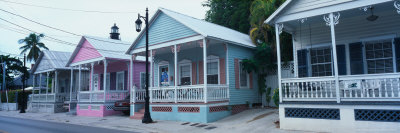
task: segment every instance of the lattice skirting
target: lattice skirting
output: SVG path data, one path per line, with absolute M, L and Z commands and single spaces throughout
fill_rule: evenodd
M 236 114 L 244 111 L 248 109 L 248 105 L 246 104 L 242 104 L 240 105 L 233 105 L 232 108 L 232 114 Z
M 340 113 L 339 109 L 335 109 L 317 108 L 285 108 L 285 117 L 300 118 L 304 118 L 323 119 L 327 119 L 336 120 L 340 120 Z
M 152 109 L 153 112 L 172 112 L 172 107 L 165 107 L 157 106 L 153 106 Z
M 178 107 L 178 112 L 186 112 L 195 113 L 199 113 L 200 111 L 200 107 Z
M 108 110 L 113 110 L 115 108 L 114 104 L 110 104 L 108 105 L 104 105 L 107 111 Z
M 355 120 L 362 121 L 374 121 L 391 122 L 400 122 L 400 110 L 384 110 L 366 109 L 355 109 L 354 112 L 355 116 Z
M 222 105 L 224 106 L 213 106 L 209 107 L 209 112 L 216 112 L 227 111 L 228 110 L 228 106 L 226 105 Z

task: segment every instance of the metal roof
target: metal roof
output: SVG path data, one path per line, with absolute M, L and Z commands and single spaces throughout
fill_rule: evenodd
M 83 36 L 103 57 L 107 58 L 126 59 L 130 59 L 130 56 L 126 54 L 125 55 L 125 51 L 130 47 L 131 43 L 113 39 L 110 39 L 92 36 Z
M 41 61 L 44 59 L 46 59 L 49 63 L 50 61 L 50 66 L 47 67 L 51 68 L 46 70 L 63 69 L 70 69 L 69 67 L 65 67 L 72 53 L 68 52 L 56 51 L 43 50 L 40 54 L 37 61 L 35 63 L 34 67 L 33 67 L 31 72 L 33 73 L 37 70 L 39 66 Z

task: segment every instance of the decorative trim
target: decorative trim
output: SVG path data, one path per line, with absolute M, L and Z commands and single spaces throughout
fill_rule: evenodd
M 178 107 L 178 112 L 193 113 L 199 113 L 200 111 L 200 107 Z
M 334 21 L 333 19 L 334 25 L 340 24 L 339 23 L 340 14 L 338 11 L 336 15 L 333 13 L 332 12 L 333 17 Z M 330 24 L 331 22 L 329 15 L 328 16 L 328 17 L 324 15 L 323 18 L 326 23 L 327 27 L 328 26 L 332 25 Z
M 359 9 L 365 12 L 367 12 L 369 8 L 370 9 L 372 6 L 371 5 L 369 6 L 360 7 Z
M 152 108 L 152 112 L 172 112 L 172 107 L 167 107 L 153 106 Z
M 394 6 L 397 10 L 397 13 L 400 14 L 400 1 L 396 0 L 395 2 L 394 0 Z
M 356 121 L 374 121 L 391 122 L 400 122 L 400 110 L 384 110 L 366 109 L 354 109 L 354 116 Z
M 283 23 L 277 24 L 278 26 L 278 33 L 281 34 L 283 30 L 284 26 Z
M 285 117 L 292 118 L 300 118 L 319 119 L 325 119 L 336 120 L 340 120 L 340 110 L 338 109 L 319 108 L 318 108 L 285 108 Z

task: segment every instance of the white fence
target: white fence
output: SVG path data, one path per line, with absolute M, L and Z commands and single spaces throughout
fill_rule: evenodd
M 83 91 L 79 92 L 78 97 L 78 102 L 114 102 L 116 101 L 125 99 L 128 95 L 129 94 L 127 90 L 123 90 L 125 91 L 107 91 L 105 94 L 104 91 Z
M 52 93 L 50 94 L 32 94 L 32 102 L 64 102 L 67 98 L 68 97 L 69 99 L 69 95 L 64 93 Z

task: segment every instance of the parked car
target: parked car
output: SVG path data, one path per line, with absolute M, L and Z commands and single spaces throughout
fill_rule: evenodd
M 115 105 L 114 111 L 122 111 L 125 115 L 129 115 L 130 111 L 130 96 L 128 95 L 124 100 L 120 100 L 115 102 L 114 107 Z

